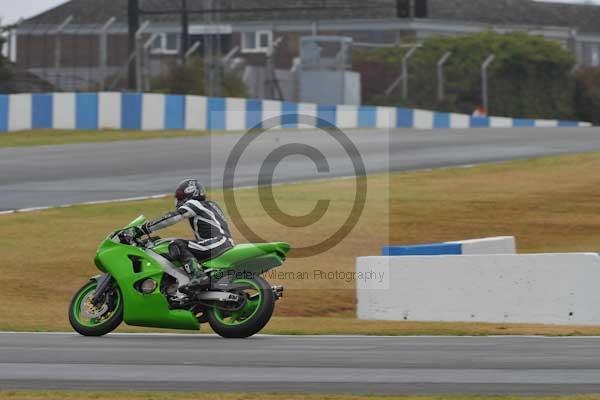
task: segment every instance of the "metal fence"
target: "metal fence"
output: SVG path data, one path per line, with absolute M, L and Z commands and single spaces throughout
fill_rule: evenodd
M 130 54 L 127 41 L 127 25 L 111 17 L 96 24 L 83 24 L 68 15 L 60 24 L 48 25 L 43 24 L 18 26 L 4 35 L 9 39 L 4 49 L 16 60 L 17 73 L 15 79 L 19 91 L 76 91 L 121 90 L 127 87 L 127 70 L 132 63 L 137 69 L 136 89 L 140 91 L 152 90 L 152 78 L 166 73 L 179 58 L 179 51 L 169 48 L 168 40 L 181 31 L 177 22 L 169 24 L 150 22 L 142 23 L 136 35 L 136 50 Z M 273 46 L 271 54 L 266 56 L 264 86 L 250 92 L 252 96 L 295 100 L 294 93 L 285 96 L 273 82 L 286 75 L 285 68 L 277 67 L 278 60 L 284 57 L 291 59 L 299 56 L 298 45 L 301 37 L 323 32 L 353 37 L 353 46 L 387 46 L 410 45 L 432 35 L 459 35 L 491 29 L 501 32 L 523 30 L 559 41 L 576 56 L 578 65 L 600 65 L 600 35 L 582 34 L 567 28 L 509 26 L 495 27 L 488 24 L 462 23 L 434 20 L 384 19 L 378 20 L 278 21 L 277 26 L 269 22 L 243 22 L 225 26 L 213 15 L 201 25 L 203 31 L 199 32 L 200 41 L 190 43 L 189 57 L 198 56 L 204 59 L 208 94 L 219 95 L 221 63 L 229 64 L 240 49 L 232 43 L 223 48 L 221 37 L 268 29 L 275 38 L 288 35 L 283 46 Z M 412 53 L 408 52 L 399 68 L 398 79 L 389 86 L 389 92 L 400 88 L 405 99 L 409 96 L 407 67 Z M 444 64 L 452 55 L 444 55 L 437 64 L 438 98 L 444 98 Z M 481 72 L 484 79 L 486 67 Z M 243 75 L 243 68 L 238 71 Z

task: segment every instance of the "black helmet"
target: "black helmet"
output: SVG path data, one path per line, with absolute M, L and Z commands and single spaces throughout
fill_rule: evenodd
M 178 185 L 175 192 L 175 201 L 176 207 L 180 207 L 184 203 L 189 200 L 195 200 L 204 201 L 206 198 L 204 187 L 200 184 L 194 179 L 190 179 L 180 182 Z

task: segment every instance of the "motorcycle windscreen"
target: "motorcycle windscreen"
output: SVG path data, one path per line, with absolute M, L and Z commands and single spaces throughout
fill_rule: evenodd
M 145 223 L 147 220 L 144 215 L 140 215 L 126 226 L 122 229 L 126 229 L 139 226 Z

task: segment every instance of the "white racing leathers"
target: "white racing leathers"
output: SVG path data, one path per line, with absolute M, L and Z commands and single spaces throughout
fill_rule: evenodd
M 171 244 L 170 251 L 172 256 L 184 262 L 188 261 L 191 255 L 201 262 L 214 258 L 234 246 L 224 213 L 217 203 L 210 201 L 188 200 L 177 208 L 176 212 L 171 212 L 156 220 L 145 224 L 142 229 L 147 234 L 169 227 L 187 218 L 194 233 L 196 240 L 188 240 L 178 239 Z

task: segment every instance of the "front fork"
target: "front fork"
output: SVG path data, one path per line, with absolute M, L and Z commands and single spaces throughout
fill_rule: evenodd
M 113 279 L 110 274 L 102 274 L 104 275 L 99 275 L 91 278 L 90 280 L 96 280 L 97 284 L 96 290 L 92 299 L 92 304 L 97 307 L 103 302 L 105 292 L 112 287 Z

